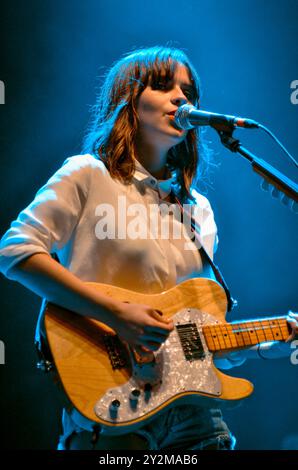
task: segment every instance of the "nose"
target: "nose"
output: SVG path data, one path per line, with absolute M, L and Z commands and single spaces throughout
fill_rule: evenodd
M 188 100 L 180 87 L 176 87 L 178 88 L 173 89 L 173 95 L 171 99 L 171 102 L 175 105 L 179 107 L 183 105 L 183 104 L 187 104 Z

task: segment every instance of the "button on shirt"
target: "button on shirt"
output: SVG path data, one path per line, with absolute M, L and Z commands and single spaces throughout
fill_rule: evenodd
M 170 228 L 179 224 L 181 229 L 181 221 L 169 212 L 164 214 L 161 210 L 161 204 L 170 204 L 163 199 L 170 193 L 174 175 L 163 181 L 157 180 L 138 162 L 131 184 L 124 184 L 112 178 L 103 163 L 91 154 L 69 157 L 61 167 L 37 193 L 31 204 L 22 211 L 2 238 L 0 245 L 0 271 L 9 278 L 11 268 L 18 262 L 35 253 L 57 253 L 61 264 L 84 281 L 92 281 L 110 284 L 140 292 L 157 293 L 170 288 L 188 278 L 199 276 L 202 271 L 202 260 L 197 249 L 185 249 L 187 242 L 194 245 L 189 238 L 173 239 L 173 231 L 169 229 L 169 236 L 162 238 L 150 227 L 148 214 L 152 208 L 159 224 L 163 221 L 168 222 Z M 213 257 L 216 228 L 210 203 L 204 196 L 198 195 L 197 202 L 199 209 L 196 216 L 196 223 L 200 229 L 202 241 L 209 255 Z

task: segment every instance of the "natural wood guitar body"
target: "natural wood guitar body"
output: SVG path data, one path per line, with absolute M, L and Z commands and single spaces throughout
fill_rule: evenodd
M 130 429 L 142 425 L 146 420 L 167 407 L 178 403 L 195 403 L 204 396 L 221 400 L 237 400 L 246 397 L 252 393 L 254 387 L 248 380 L 231 377 L 216 369 L 211 361 L 211 366 L 221 384 L 221 394 L 215 397 L 200 391 L 192 390 L 181 391 L 177 387 L 177 393 L 141 417 L 126 419 L 122 422 L 115 420 L 111 422 L 101 418 L 95 413 L 94 406 L 102 396 L 106 394 L 108 390 L 125 385 L 131 377 L 133 368 L 129 363 L 127 367 L 113 369 L 104 338 L 115 333 L 103 323 L 78 315 L 49 303 L 46 308 L 45 315 L 46 334 L 56 367 L 67 396 L 78 411 L 90 420 L 112 428 Z M 195 309 L 210 315 L 221 324 L 225 323 L 226 303 L 225 293 L 221 286 L 213 280 L 202 278 L 188 280 L 160 294 L 142 294 L 109 285 L 94 283 L 87 283 L 104 293 L 121 301 L 146 304 L 162 311 L 165 317 L 171 318 L 178 312 L 187 309 Z M 166 347 L 167 340 L 163 347 Z

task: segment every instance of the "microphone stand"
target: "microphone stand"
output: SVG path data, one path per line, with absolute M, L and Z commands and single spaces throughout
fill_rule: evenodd
M 242 145 L 241 142 L 233 137 L 234 126 L 230 126 L 225 124 L 217 124 L 212 126 L 218 133 L 222 144 L 232 152 L 240 154 L 250 162 L 253 170 L 261 176 L 264 180 L 261 187 L 266 191 L 270 191 L 270 185 L 273 186 L 271 193 L 274 198 L 278 198 L 283 204 L 290 208 L 294 212 L 298 212 L 298 185 L 275 168 L 263 160 L 257 157 Z

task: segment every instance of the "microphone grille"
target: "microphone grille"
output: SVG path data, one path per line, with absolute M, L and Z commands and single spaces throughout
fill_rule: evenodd
M 184 130 L 188 130 L 193 128 L 196 126 L 193 126 L 189 121 L 189 117 L 190 113 L 193 109 L 197 109 L 195 107 L 191 105 L 186 104 L 179 107 L 175 114 L 175 122 L 177 126 Z

